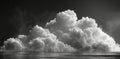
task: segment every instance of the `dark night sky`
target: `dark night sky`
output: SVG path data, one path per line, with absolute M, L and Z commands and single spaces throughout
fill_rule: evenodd
M 120 2 L 116 0 L 64 0 L 66 1 L 58 0 L 49 0 L 51 1 L 46 0 L 40 1 L 42 0 L 24 0 L 26 1 L 18 0 L 7 0 L 0 3 L 1 4 L 2 4 L 0 8 L 1 12 L 0 13 L 1 14 L 0 19 L 0 41 L 2 46 L 3 41 L 7 39 L 8 38 L 13 37 L 22 32 L 22 33 L 26 31 L 27 30 L 29 30 L 25 28 L 30 28 L 34 25 L 36 24 L 40 24 L 42 26 L 47 21 L 54 18 L 56 13 L 62 11 L 69 9 L 71 9 L 75 11 L 78 15 L 77 15 L 79 19 L 83 16 L 87 16 L 96 19 L 97 23 L 101 25 L 102 25 L 103 30 L 110 34 L 112 36 L 116 39 L 116 41 L 120 43 L 120 39 L 119 35 L 120 31 L 118 30 L 120 30 L 119 26 L 120 22 Z M 117 21 L 117 23 L 119 24 L 115 25 Z M 116 20 L 112 22 L 112 20 Z M 109 24 L 113 23 L 112 24 L 112 25 Z M 30 25 L 31 24 L 33 25 Z

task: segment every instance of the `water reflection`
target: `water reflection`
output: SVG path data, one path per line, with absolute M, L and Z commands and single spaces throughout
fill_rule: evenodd
M 118 53 L 47 53 L 39 52 L 41 53 L 37 52 L 2 52 L 4 53 L 0 53 L 4 58 L 5 59 L 119 59 L 120 57 L 119 56 L 120 54 Z

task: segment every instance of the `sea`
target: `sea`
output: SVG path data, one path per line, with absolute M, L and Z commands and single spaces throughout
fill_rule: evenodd
M 85 53 L 81 52 L 77 52 L 73 53 L 67 52 L 69 53 L 59 52 L 54 53 L 48 52 L 42 52 L 30 51 L 24 52 L 26 51 L 18 51 L 20 52 L 16 51 L 3 51 L 5 52 L 1 51 L 0 53 L 0 57 L 2 57 L 0 59 L 116 59 L 120 59 L 120 53 L 112 52 L 113 53 L 109 52 L 111 53 L 105 53 L 101 52 L 103 53 L 96 52 L 92 53 L 93 52 L 83 52 Z

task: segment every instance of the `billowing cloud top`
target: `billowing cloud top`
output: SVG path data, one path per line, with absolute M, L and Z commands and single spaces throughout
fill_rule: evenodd
M 86 51 L 98 51 L 115 52 L 120 51 L 120 45 L 115 42 L 113 38 L 104 32 L 102 30 L 98 25 L 94 19 L 86 17 L 83 17 L 83 18 L 79 20 L 77 17 L 76 13 L 72 10 L 65 10 L 67 11 L 59 12 L 56 17 L 57 18 L 55 18 L 49 22 L 46 23 L 46 27 L 44 28 L 40 26 L 36 25 L 32 30 L 31 29 L 29 35 L 18 35 L 18 37 L 16 38 L 11 38 L 6 41 L 5 40 L 5 44 L 3 48 L 3 49 L 8 50 L 28 50 L 37 51 L 54 52 L 72 52 L 85 50 Z

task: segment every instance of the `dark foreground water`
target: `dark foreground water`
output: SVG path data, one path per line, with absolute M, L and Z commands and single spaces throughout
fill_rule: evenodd
M 50 53 L 36 52 L 12 52 L 8 51 L 6 52 L 0 52 L 0 56 L 4 58 L 2 59 L 120 59 L 120 53 L 80 53 L 82 52 L 76 53 Z

